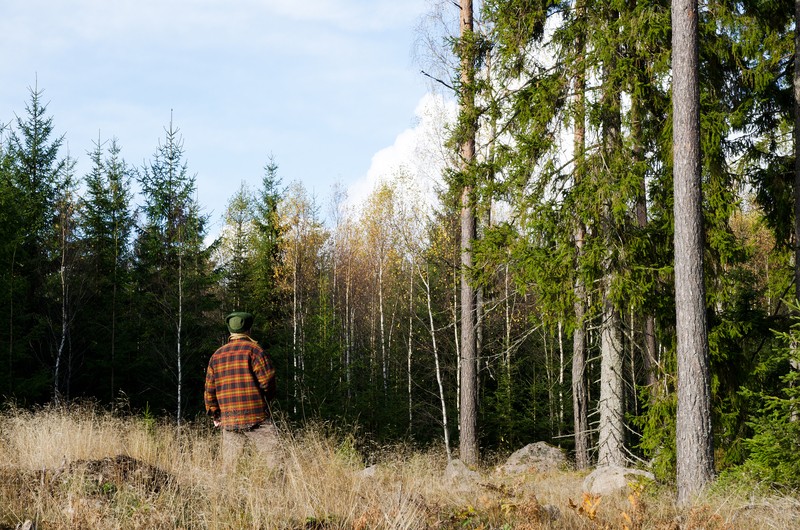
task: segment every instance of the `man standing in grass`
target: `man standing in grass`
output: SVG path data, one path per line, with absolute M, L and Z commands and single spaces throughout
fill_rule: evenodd
M 245 444 L 250 441 L 262 457 L 270 464 L 277 465 L 280 461 L 279 453 L 280 447 L 276 429 L 271 416 L 269 404 L 276 394 L 275 370 L 269 356 L 250 335 L 254 316 L 246 312 L 233 312 L 225 320 L 230 335 L 229 340 L 212 355 L 207 368 L 204 397 L 207 414 L 213 419 L 215 426 L 222 429 L 222 453 L 225 470 L 232 469 Z

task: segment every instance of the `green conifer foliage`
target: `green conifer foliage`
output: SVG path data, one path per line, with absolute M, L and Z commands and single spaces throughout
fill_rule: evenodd
M 60 153 L 64 136 L 54 137 L 53 118 L 47 115 L 47 106 L 41 99 L 44 92 L 36 88 L 30 90 L 30 100 L 26 105 L 26 113 L 16 119 L 15 127 L 10 132 L 5 161 L 7 181 L 5 199 L 10 203 L 13 216 L 7 226 L 6 261 L 3 266 L 7 280 L 5 329 L 7 333 L 8 389 L 24 399 L 42 399 L 52 387 L 52 372 L 41 372 L 41 365 L 53 367 L 53 353 L 57 348 L 57 340 L 51 332 L 51 312 L 59 312 L 54 305 L 59 305 L 51 278 L 58 273 L 60 266 L 59 239 L 61 235 L 58 218 L 59 205 L 64 206 L 62 192 L 71 189 L 68 180 L 71 176 L 70 166 Z
M 85 192 L 80 211 L 81 236 L 84 256 L 83 273 L 87 277 L 88 303 L 91 310 L 84 311 L 82 334 L 88 340 L 83 386 L 86 392 L 99 398 L 115 400 L 119 389 L 130 387 L 130 371 L 126 369 L 133 361 L 131 314 L 131 237 L 135 226 L 132 209 L 133 194 L 131 188 L 132 170 L 121 156 L 121 147 L 114 137 L 107 144 L 98 140 L 89 155 L 92 163 L 90 171 L 85 177 Z
M 800 362 L 797 345 L 800 340 L 800 321 L 795 319 L 789 331 L 776 333 L 778 340 L 782 346 L 777 355 L 759 367 L 757 374 L 760 378 L 778 377 L 780 383 L 776 391 L 744 392 L 748 397 L 757 399 L 758 407 L 748 424 L 753 430 L 753 435 L 745 441 L 749 454 L 743 468 L 760 479 L 785 488 L 797 488 L 800 484 L 800 422 L 797 417 L 800 412 L 800 373 L 791 367 Z M 789 304 L 796 315 L 800 310 L 800 306 L 796 303 Z
M 141 222 L 135 243 L 136 304 L 140 311 L 138 361 L 143 368 L 151 368 L 141 373 L 143 390 L 158 401 L 159 405 L 173 411 L 179 422 L 186 406 L 197 408 L 202 401 L 202 386 L 204 362 L 214 349 L 214 340 L 210 341 L 206 326 L 220 324 L 205 322 L 206 311 L 217 306 L 210 292 L 212 275 L 209 264 L 209 250 L 205 245 L 207 218 L 201 211 L 196 199 L 195 177 L 188 172 L 187 164 L 183 157 L 183 144 L 178 130 L 170 123 L 163 143 L 159 145 L 153 157 L 137 175 L 142 194 Z M 166 375 L 153 378 L 153 373 Z
M 252 240 L 252 255 L 248 263 L 251 275 L 249 289 L 257 310 L 261 316 L 265 331 L 269 337 L 275 323 L 287 313 L 283 308 L 281 293 L 278 288 L 276 274 L 281 265 L 282 256 L 281 249 L 285 228 L 281 223 L 279 208 L 283 195 L 280 176 L 278 172 L 279 167 L 274 157 L 270 157 L 264 169 L 261 185 L 257 191 L 253 202 L 254 214 L 253 220 L 255 228 Z

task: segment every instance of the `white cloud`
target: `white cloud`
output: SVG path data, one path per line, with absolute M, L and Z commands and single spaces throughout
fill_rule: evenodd
M 433 134 L 430 115 L 419 114 L 416 125 L 398 135 L 409 123 L 409 111 L 421 96 L 422 76 L 409 64 L 414 20 L 426 10 L 427 0 L 305 0 L 73 0 L 4 0 L 0 28 L 0 47 L 8 50 L 0 93 L 0 124 L 12 121 L 15 112 L 24 114 L 29 86 L 42 90 L 58 134 L 65 134 L 72 155 L 78 157 L 77 175 L 86 174 L 92 142 L 117 136 L 124 159 L 137 168 L 152 156 L 174 109 L 175 124 L 184 139 L 189 172 L 196 173 L 200 203 L 218 220 L 231 193 L 229 182 L 244 179 L 257 186 L 269 154 L 275 154 L 283 180 L 301 179 L 311 190 L 327 191 L 331 180 L 359 178 L 375 154 L 373 172 L 390 174 L 401 162 L 421 175 L 423 165 L 437 178 L 436 164 L 418 162 Z
M 449 156 L 445 144 L 447 139 L 449 124 L 453 123 L 457 111 L 455 102 L 445 99 L 440 95 L 427 93 L 420 100 L 415 110 L 417 121 L 416 125 L 401 132 L 396 138 L 394 144 L 379 151 L 372 157 L 371 164 L 365 176 L 351 185 L 348 190 L 348 202 L 352 205 L 362 204 L 379 183 L 391 181 L 400 174 L 410 177 L 413 186 L 432 204 L 435 200 L 436 192 L 442 185 L 442 172 L 448 164 Z

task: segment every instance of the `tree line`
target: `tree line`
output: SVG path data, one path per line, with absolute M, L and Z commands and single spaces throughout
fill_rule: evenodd
M 179 130 L 170 123 L 150 160 L 138 168 L 126 163 L 116 140 L 96 141 L 88 175 L 78 175 L 35 88 L 24 113 L 4 130 L 0 162 L 0 297 L 0 342 L 6 367 L 0 381 L 5 397 L 29 404 L 86 397 L 167 413 L 179 422 L 200 412 L 203 372 L 209 356 L 226 338 L 221 316 L 232 310 L 250 310 L 257 315 L 255 335 L 270 351 L 279 369 L 279 406 L 290 420 L 317 418 L 358 425 L 377 439 L 436 444 L 472 463 L 491 450 L 506 450 L 534 440 L 547 440 L 568 450 L 579 467 L 647 461 L 661 478 L 673 480 L 681 462 L 680 433 L 703 431 L 706 473 L 746 469 L 779 485 L 797 483 L 797 365 L 798 235 L 800 231 L 796 26 L 790 2 L 689 2 L 684 8 L 696 18 L 695 41 L 679 56 L 677 12 L 661 1 L 470 2 L 440 3 L 459 28 L 433 42 L 452 65 L 440 81 L 459 102 L 458 121 L 449 125 L 442 190 L 432 208 L 403 171 L 387 176 L 362 204 L 351 206 L 338 188 L 324 207 L 298 181 L 283 185 L 276 160 L 268 158 L 258 190 L 242 185 L 228 201 L 222 233 L 207 245 L 209 219 L 196 202 L 196 181 L 185 160 Z M 686 228 L 695 235 L 693 314 L 697 331 L 680 340 L 686 302 L 677 303 L 684 252 L 675 239 Z M 682 363 L 705 359 L 698 388 L 706 390 L 707 414 L 680 426 Z M 695 95 L 679 101 L 677 58 L 694 55 Z M 685 102 L 696 101 L 695 119 L 683 120 Z M 696 134 L 696 153 L 679 145 Z M 676 189 L 695 191 L 688 203 Z M 681 345 L 695 337 L 699 342 L 686 351 Z

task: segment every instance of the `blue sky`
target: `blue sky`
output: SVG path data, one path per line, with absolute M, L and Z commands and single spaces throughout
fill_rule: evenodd
M 97 139 L 117 138 L 127 163 L 138 167 L 151 158 L 172 116 L 182 135 L 189 171 L 197 175 L 199 201 L 217 224 L 227 201 L 243 180 L 257 188 L 270 153 L 275 156 L 284 184 L 298 179 L 324 203 L 335 181 L 355 189 L 383 169 L 372 165 L 418 127 L 429 86 L 412 56 L 416 25 L 429 8 L 426 0 L 4 0 L 0 29 L 3 81 L 0 85 L 0 120 L 6 123 L 23 114 L 31 86 L 39 85 L 58 134 L 64 133 L 70 154 L 79 159 L 79 174 L 89 170 L 87 153 Z

